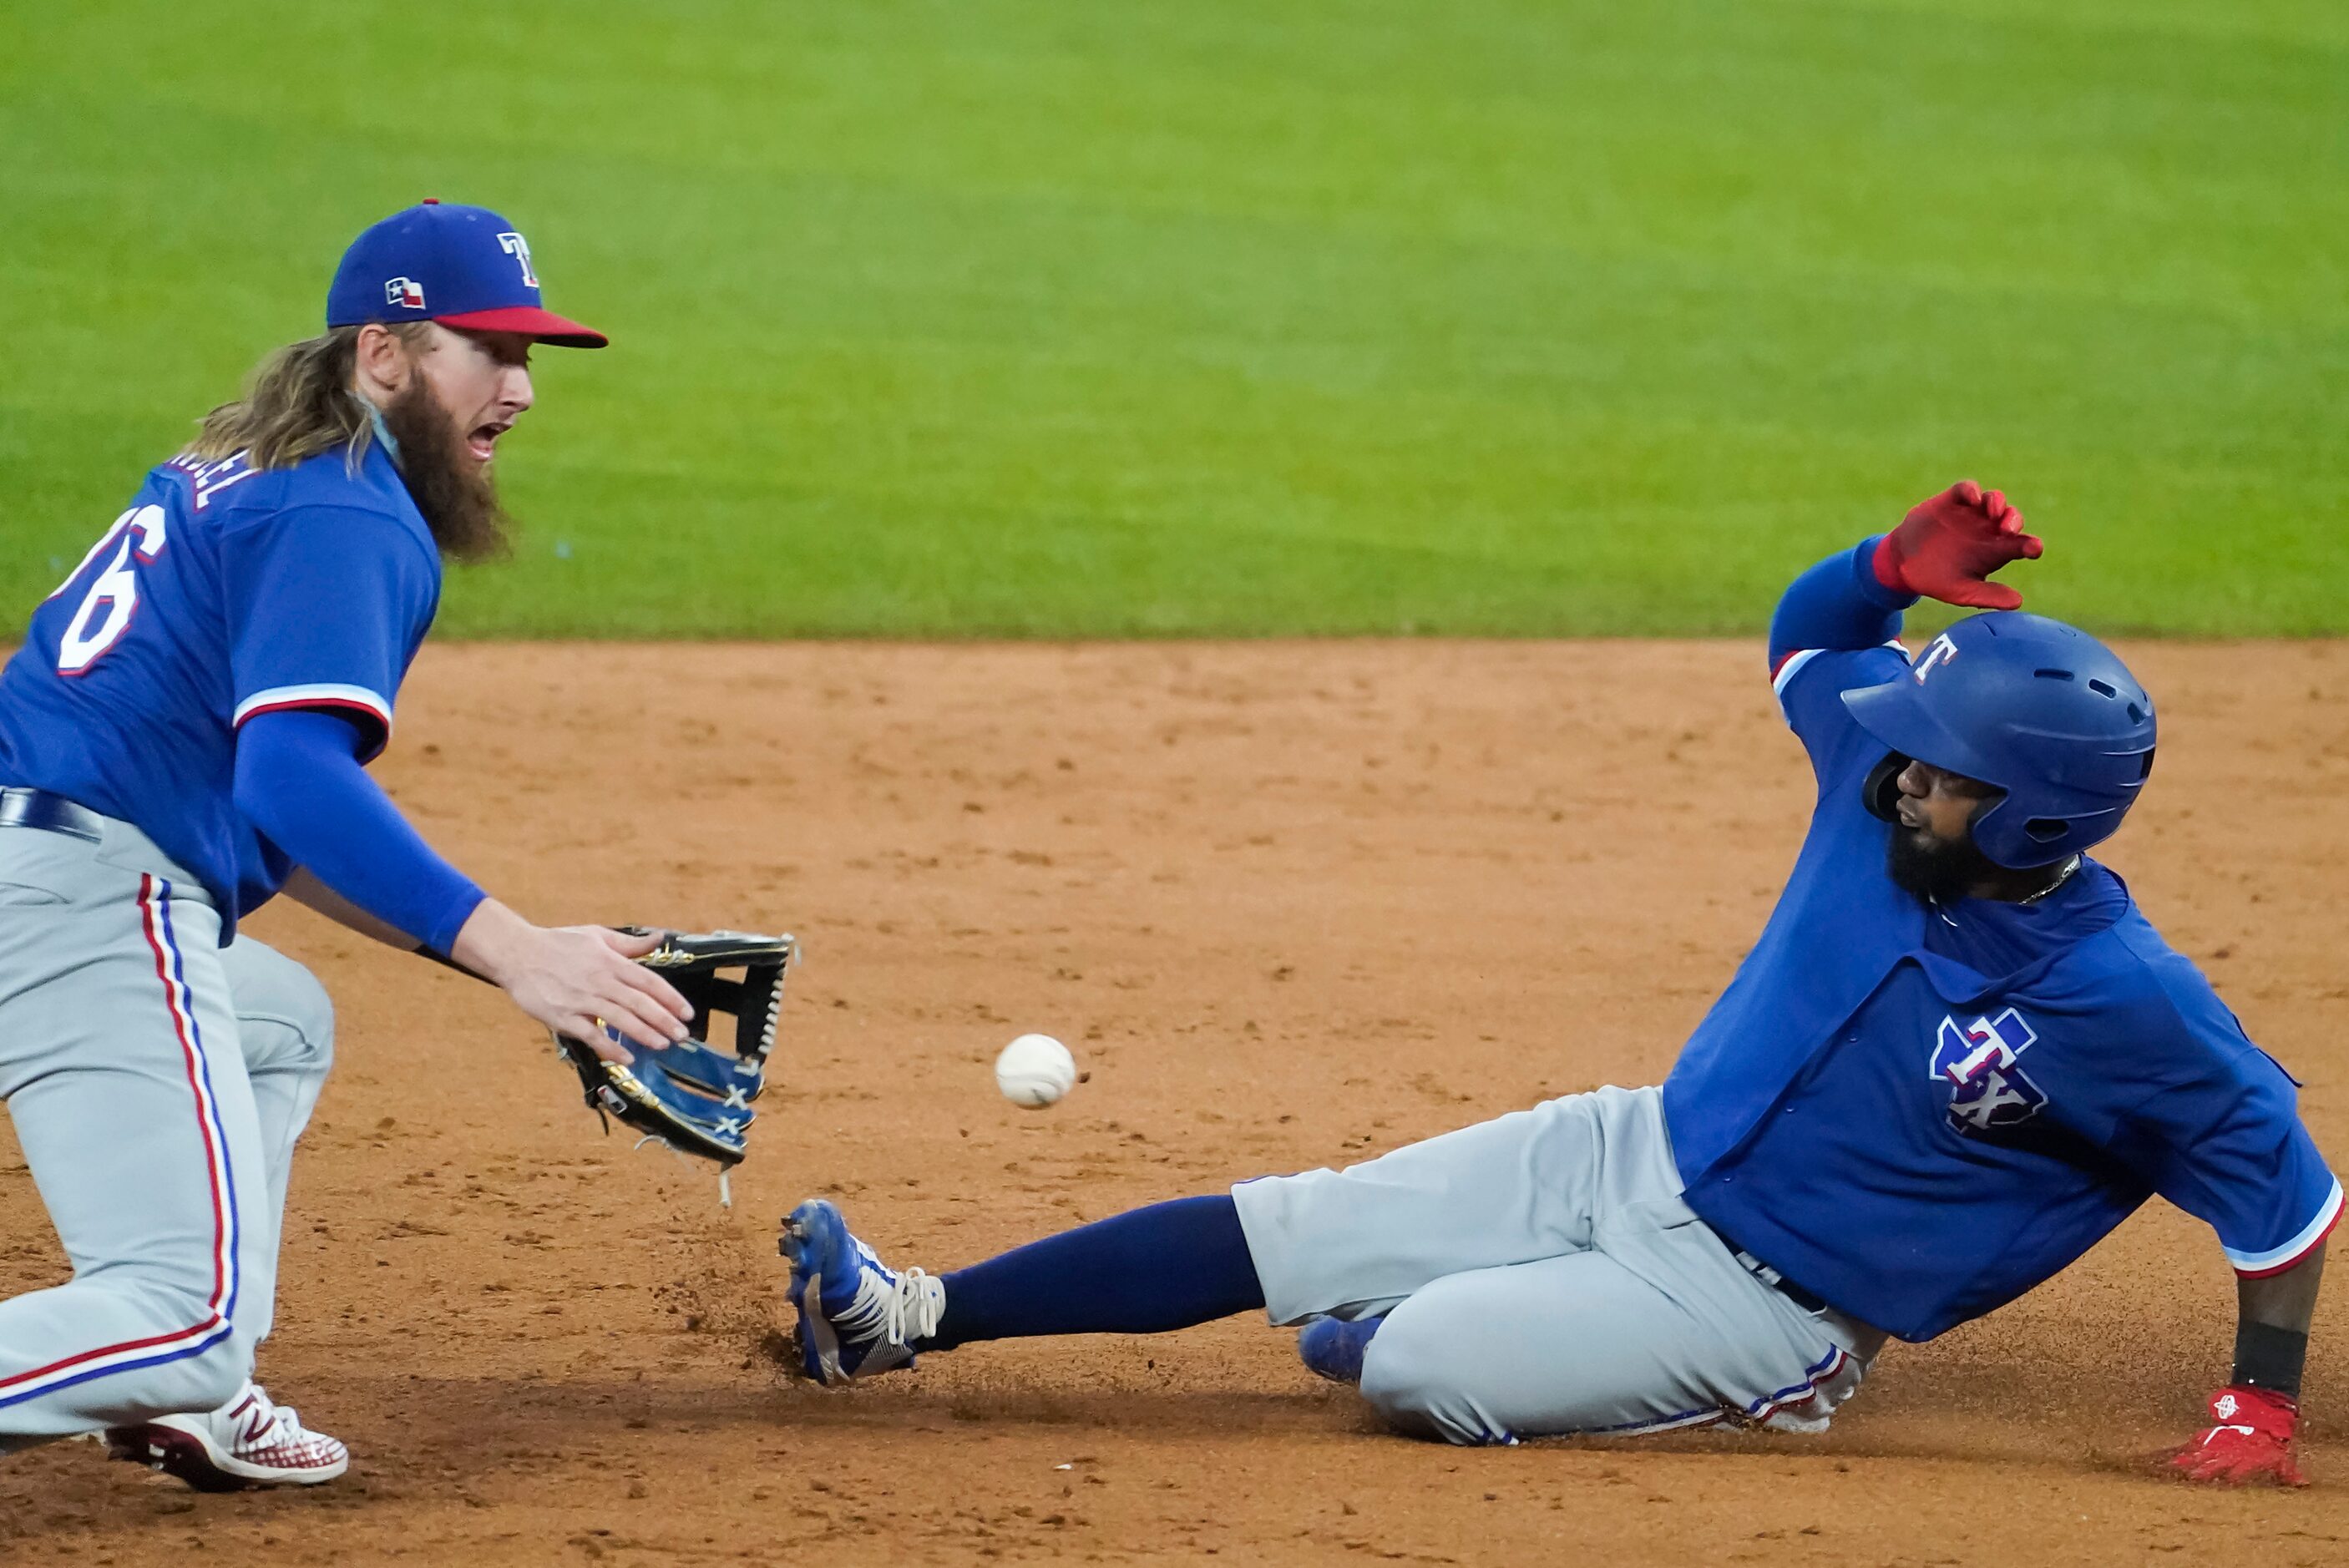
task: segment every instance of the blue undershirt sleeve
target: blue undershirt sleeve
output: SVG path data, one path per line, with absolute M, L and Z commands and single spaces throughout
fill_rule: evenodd
M 1769 640 L 1771 682 L 1787 722 L 1809 754 L 1822 789 L 1838 786 L 1851 769 L 1871 767 L 1885 750 L 1861 731 L 1840 700 L 1843 691 L 1887 681 L 1908 665 L 1899 641 L 1903 612 L 1916 598 L 1888 590 L 1876 580 L 1871 561 L 1879 540 L 1871 537 L 1850 550 L 1829 556 L 1803 573 L 1783 594 L 1773 618 Z
M 237 809 L 271 843 L 348 902 L 445 955 L 461 926 L 485 897 L 481 890 L 429 847 L 361 766 L 357 755 L 375 738 L 367 729 L 334 713 L 314 709 L 286 709 L 256 714 L 239 730 L 233 789 Z
M 1829 556 L 1802 573 L 1784 593 L 1774 614 L 1769 637 L 1769 655 L 1774 673 L 1789 655 L 1806 650 L 1857 650 L 1884 645 L 1900 635 L 1902 612 L 1916 603 L 1916 597 L 1887 590 L 1875 577 L 1873 559 L 1880 536 L 1872 536 L 1853 549 Z

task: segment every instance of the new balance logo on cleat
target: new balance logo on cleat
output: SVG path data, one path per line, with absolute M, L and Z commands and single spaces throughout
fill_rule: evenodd
M 275 1405 L 258 1384 L 248 1384 L 241 1398 L 219 1410 L 203 1414 L 159 1416 L 141 1425 L 109 1429 L 106 1436 L 110 1456 L 168 1473 L 202 1491 L 233 1491 L 251 1487 L 322 1484 L 347 1472 L 348 1451 L 338 1439 L 304 1429 L 294 1408 Z

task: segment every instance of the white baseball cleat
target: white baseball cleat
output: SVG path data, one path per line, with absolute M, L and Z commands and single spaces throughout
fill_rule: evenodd
M 203 1491 L 230 1491 L 259 1486 L 322 1484 L 344 1475 L 348 1464 L 348 1450 L 337 1439 L 303 1429 L 293 1407 L 274 1405 L 258 1384 L 249 1383 L 236 1401 L 207 1414 L 158 1416 L 142 1424 L 109 1429 L 106 1436 L 110 1457 L 148 1465 Z

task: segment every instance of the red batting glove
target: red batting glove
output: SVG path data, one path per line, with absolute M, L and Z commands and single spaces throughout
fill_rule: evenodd
M 1989 574 L 2017 559 L 2039 559 L 2044 550 L 2042 540 L 2023 532 L 2023 516 L 1997 490 L 1985 491 L 1968 480 L 1911 509 L 1899 526 L 1880 541 L 1872 562 L 1877 579 L 1886 588 L 1971 608 L 2011 610 L 2020 607 L 2023 596 L 2013 588 L 1986 581 Z
M 2162 1457 L 2162 1468 L 2182 1480 L 2229 1485 L 2267 1481 L 2290 1488 L 2308 1485 L 2293 1457 L 2292 1443 L 2298 1418 L 2297 1400 L 2271 1390 L 2236 1385 L 2220 1389 L 2210 1398 L 2209 1410 L 2215 1423 L 2193 1440 Z

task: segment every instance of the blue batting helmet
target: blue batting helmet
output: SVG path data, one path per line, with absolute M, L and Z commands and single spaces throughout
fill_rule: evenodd
M 1842 699 L 1857 724 L 1897 754 L 1992 785 L 2003 792 L 1973 820 L 1973 841 L 1991 861 L 2014 870 L 2048 864 L 2101 842 L 2116 830 L 2149 774 L 2157 747 L 2152 700 L 2117 656 L 2091 635 L 2061 622 L 2020 612 L 1989 612 L 1959 621 L 1919 652 L 1907 674 L 1878 686 L 1846 691 Z M 1892 801 L 1878 781 L 1871 781 L 1869 808 L 1886 816 Z

